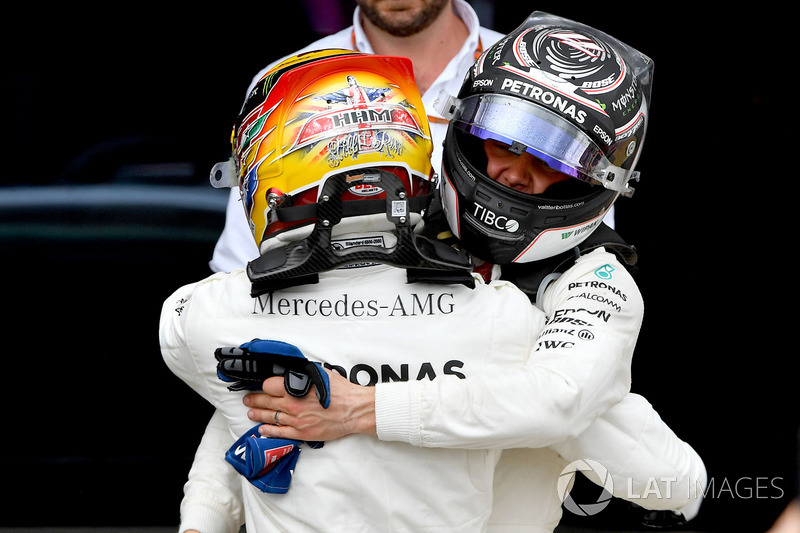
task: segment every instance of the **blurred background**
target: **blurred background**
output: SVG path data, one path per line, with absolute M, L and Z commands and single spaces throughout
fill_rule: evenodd
M 182 486 L 211 409 L 167 370 L 159 353 L 157 331 L 161 303 L 176 287 L 209 275 L 208 262 L 223 224 L 227 193 L 208 186 L 210 165 L 228 157 L 231 127 L 251 78 L 266 64 L 352 22 L 353 0 L 287 0 L 250 5 L 248 11 L 217 7 L 182 9 L 165 5 L 83 8 L 68 4 L 55 8 L 9 7 L 0 21 L 3 170 L 0 174 L 0 270 L 4 285 L 2 333 L 4 432 L 0 462 L 0 527 L 177 527 Z M 694 531 L 765 531 L 793 495 L 797 481 L 797 349 L 787 348 L 793 321 L 786 253 L 796 245 L 789 224 L 793 188 L 785 169 L 794 167 L 787 141 L 797 122 L 795 106 L 777 97 L 791 90 L 785 74 L 793 66 L 782 11 L 760 3 L 758 12 L 698 10 L 694 4 L 670 4 L 664 11 L 626 4 L 585 11 L 565 3 L 473 0 L 483 24 L 506 34 L 536 8 L 593 25 L 647 53 L 656 64 L 649 136 L 639 167 L 643 175 L 634 198 L 617 202 L 617 228 L 640 252 L 638 280 L 646 301 L 646 316 L 634 363 L 634 390 L 646 396 L 667 422 L 705 458 L 711 480 L 703 512 L 691 526 Z M 620 501 L 605 512 L 590 518 L 565 515 L 565 526 L 593 529 L 637 528 L 639 514 Z

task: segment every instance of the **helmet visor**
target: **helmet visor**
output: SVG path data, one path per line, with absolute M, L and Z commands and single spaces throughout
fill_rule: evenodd
M 456 127 L 481 139 L 494 139 L 510 145 L 511 150 L 520 153 L 525 150 L 547 163 L 551 167 L 568 175 L 586 181 L 596 181 L 613 190 L 624 193 L 628 192 L 627 181 L 632 177 L 629 172 L 612 164 L 605 156 L 602 150 L 580 129 L 558 115 L 530 102 L 504 95 L 490 94 L 478 94 L 459 100 L 450 98 L 447 107 L 452 111 L 450 119 Z

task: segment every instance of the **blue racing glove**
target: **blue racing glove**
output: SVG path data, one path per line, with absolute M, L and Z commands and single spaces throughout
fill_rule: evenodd
M 226 347 L 215 349 L 215 356 L 218 362 L 217 372 L 220 379 L 231 384 L 227 387 L 233 391 L 260 389 L 264 380 L 274 376 L 283 376 L 287 393 L 298 398 L 305 397 L 313 383 L 319 401 L 325 409 L 330 405 L 330 390 L 328 376 L 324 369 L 318 363 L 310 362 L 296 346 L 282 341 L 255 339 L 236 347 Z
M 258 432 L 258 424 L 236 441 L 226 454 L 226 460 L 242 475 L 263 492 L 281 494 L 288 492 L 294 469 L 300 454 L 302 441 L 262 437 Z

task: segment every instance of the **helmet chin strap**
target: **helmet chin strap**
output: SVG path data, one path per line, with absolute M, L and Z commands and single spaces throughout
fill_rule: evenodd
M 275 290 L 301 284 L 317 282 L 319 273 L 350 264 L 373 262 L 391 265 L 409 270 L 409 281 L 455 282 L 473 286 L 471 259 L 467 254 L 444 244 L 416 234 L 410 223 L 410 202 L 418 199 L 408 199 L 402 181 L 391 172 L 373 169 L 357 175 L 339 174 L 328 178 L 322 188 L 315 208 L 316 222 L 314 229 L 306 238 L 269 250 L 248 264 L 247 272 L 252 284 L 251 293 L 253 297 Z M 394 246 L 362 245 L 336 250 L 332 245 L 332 229 L 345 217 L 373 214 L 382 212 L 393 225 L 397 240 Z M 341 195 L 356 184 L 376 185 L 384 190 L 387 199 L 374 201 L 364 200 L 342 202 Z M 279 211 L 293 207 L 280 208 L 276 208 L 279 218 L 283 218 Z M 309 206 L 295 208 L 307 210 Z

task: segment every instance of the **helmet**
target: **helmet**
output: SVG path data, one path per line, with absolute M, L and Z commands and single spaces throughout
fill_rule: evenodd
M 347 175 L 350 185 L 342 194 L 342 202 L 386 198 L 383 189 L 363 177 L 367 168 L 395 174 L 401 181 L 408 199 L 430 194 L 433 177 L 430 161 L 432 144 L 428 122 L 415 84 L 410 61 L 405 58 L 367 55 L 347 50 L 332 49 L 309 52 L 291 57 L 277 65 L 260 78 L 248 95 L 232 132 L 233 160 L 216 165 L 211 175 L 214 186 L 239 185 L 243 204 L 256 244 L 262 249 L 271 238 L 282 237 L 278 241 L 298 240 L 310 233 L 316 221 L 315 207 L 324 183 L 333 176 Z M 369 215 L 363 210 L 345 210 L 345 214 Z M 382 207 L 373 213 L 384 213 L 386 209 Z M 283 208 L 284 215 L 279 217 L 278 208 Z
M 535 11 L 523 24 L 483 53 L 468 73 L 457 97 L 440 94 L 435 106 L 450 122 L 444 145 L 442 176 L 442 203 L 450 226 L 465 248 L 479 258 L 499 264 L 535 261 L 560 254 L 578 245 L 595 230 L 619 195 L 632 195 L 631 181 L 639 178 L 635 166 L 639 156 L 647 123 L 653 64 L 649 58 L 603 32 L 563 18 Z M 527 194 L 493 181 L 487 174 L 487 160 L 481 143 L 488 139 L 504 142 L 517 155 L 525 151 L 573 178 L 551 186 L 542 194 Z
M 454 270 L 453 282 L 472 283 L 470 257 L 415 232 L 433 195 L 434 176 L 430 161 L 432 146 L 429 124 L 416 86 L 410 59 L 371 55 L 336 49 L 310 52 L 289 58 L 266 73 L 249 93 L 232 134 L 233 157 L 215 166 L 210 177 L 214 186 L 239 186 L 246 215 L 261 255 L 247 265 L 253 296 L 278 288 L 313 281 L 319 272 L 353 264 L 385 263 L 409 269 L 409 279 L 420 280 Z M 331 240 L 347 233 L 357 233 L 361 238 Z

